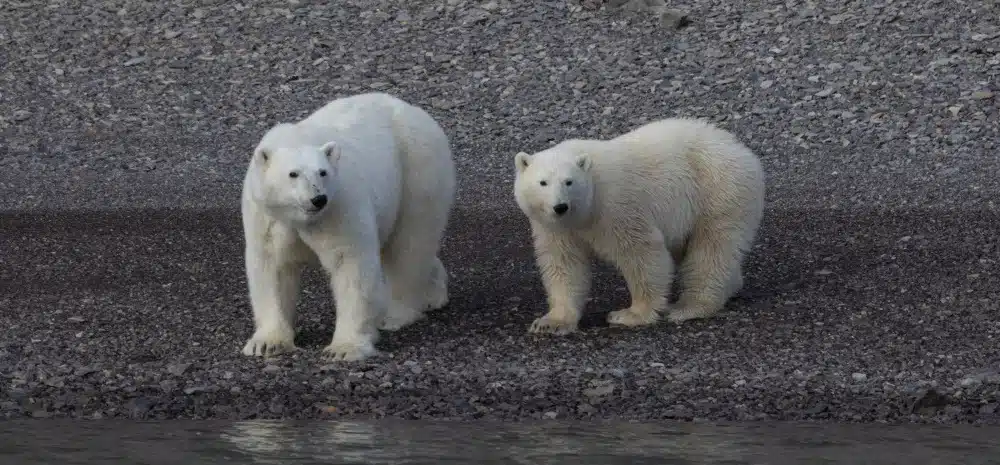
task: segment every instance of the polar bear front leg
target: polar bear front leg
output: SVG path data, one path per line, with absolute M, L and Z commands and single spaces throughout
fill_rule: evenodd
M 331 275 L 331 285 L 335 299 L 336 309 L 336 321 L 334 333 L 331 343 L 324 350 L 324 354 L 333 360 L 352 361 L 362 360 L 377 354 L 374 344 L 377 335 L 375 327 L 376 320 L 384 314 L 388 296 L 378 257 L 378 252 L 360 249 L 330 251 L 321 260 Z
M 549 310 L 545 315 L 533 321 L 529 328 L 529 333 L 539 333 L 559 335 L 569 334 L 577 330 L 583 307 L 590 290 L 591 280 L 590 257 L 579 244 L 565 237 L 549 234 L 540 228 L 534 227 L 536 257 L 543 284 L 546 291 Z
M 624 277 L 631 296 L 631 307 L 609 313 L 607 320 L 610 324 L 634 327 L 654 324 L 659 318 L 660 314 L 667 307 L 667 295 L 674 273 L 674 264 L 672 256 L 665 246 L 659 231 L 653 233 L 654 239 L 630 245 L 629 249 L 621 252 L 617 264 Z
M 243 348 L 242 353 L 248 356 L 272 356 L 294 350 L 294 332 L 295 304 L 301 281 L 301 265 L 293 261 L 293 248 L 302 246 L 293 242 L 291 237 L 283 237 L 279 234 L 273 234 L 271 243 L 253 238 L 248 239 L 245 253 L 250 302 L 252 308 L 255 325 L 255 332 Z M 280 227 L 274 224 L 272 232 Z

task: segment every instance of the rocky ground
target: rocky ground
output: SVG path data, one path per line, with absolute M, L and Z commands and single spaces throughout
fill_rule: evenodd
M 264 418 L 311 417 L 573 418 L 886 421 L 1000 423 L 999 224 L 994 200 L 1000 192 L 1000 29 L 996 2 L 688 0 L 684 3 L 573 1 L 76 1 L 14 2 L 0 4 L 0 328 L 0 417 Z M 379 343 L 383 358 L 335 365 L 318 358 L 334 324 L 329 294 L 318 273 L 312 273 L 301 303 L 300 353 L 266 361 L 244 358 L 239 351 L 252 329 L 243 276 L 238 196 L 249 151 L 269 124 L 303 117 L 330 98 L 371 90 L 387 91 L 427 108 L 452 137 L 460 174 L 460 194 L 443 257 L 452 274 L 452 305 Z M 747 266 L 747 287 L 718 318 L 635 330 L 607 328 L 602 315 L 627 303 L 621 278 L 603 267 L 582 332 L 563 338 L 526 335 L 528 323 L 546 310 L 525 225 L 512 199 L 513 156 L 571 136 L 608 138 L 665 115 L 705 117 L 734 132 L 761 156 L 768 174 L 768 204 L 759 241 Z

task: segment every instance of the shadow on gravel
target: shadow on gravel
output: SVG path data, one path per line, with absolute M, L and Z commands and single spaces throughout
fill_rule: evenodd
M 230 210 L 181 211 L 141 210 L 112 212 L 17 211 L 0 213 L 0 248 L 5 252 L 0 272 L 0 292 L 15 295 L 114 291 L 134 287 L 161 287 L 179 292 L 195 292 L 194 286 L 208 286 L 221 277 L 243 277 L 243 237 L 238 214 Z M 793 292 L 875 291 L 888 286 L 921 286 L 930 279 L 963 274 L 970 264 L 989 261 L 1000 254 L 995 238 L 1000 236 L 1000 220 L 990 211 L 951 212 L 932 210 L 893 211 L 796 210 L 767 212 L 754 249 L 746 264 L 746 286 L 733 302 L 741 306 Z M 534 264 L 527 224 L 517 212 L 489 210 L 456 210 L 445 240 L 442 257 L 453 276 L 452 307 L 470 311 L 492 301 L 542 292 Z M 597 265 L 591 313 L 602 314 L 628 303 L 624 282 L 610 266 Z M 321 276 L 312 272 L 308 278 L 313 285 L 308 292 L 325 292 Z M 589 324 L 600 324 L 601 319 L 590 315 Z
M 985 211 L 950 212 L 926 210 L 897 211 L 773 210 L 766 213 L 757 243 L 747 262 L 746 286 L 727 308 L 745 317 L 767 317 L 756 312 L 771 312 L 803 302 L 801 296 L 836 298 L 839 305 L 859 305 L 877 295 L 901 305 L 919 303 L 924 297 L 914 290 L 973 274 L 977 265 L 995 265 L 1000 225 L 995 215 Z M 240 308 L 239 318 L 248 320 L 242 252 L 243 237 L 238 213 L 222 209 L 199 211 L 144 210 L 111 212 L 7 212 L 0 215 L 3 233 L 0 242 L 5 257 L 0 273 L 0 294 L 17 297 L 89 294 L 116 293 L 137 289 L 148 295 L 174 294 L 191 303 L 228 298 Z M 527 223 L 515 210 L 457 210 L 453 216 L 441 256 L 452 275 L 450 306 L 429 316 L 437 338 L 465 336 L 468 324 L 453 328 L 447 323 L 454 315 L 477 320 L 484 331 L 507 324 L 525 325 L 545 310 L 541 284 L 534 264 Z M 325 344 L 334 319 L 324 276 L 316 269 L 306 273 L 305 301 L 311 296 L 317 304 L 313 309 L 300 302 L 302 326 L 297 343 L 307 346 Z M 604 313 L 627 305 L 629 297 L 622 279 L 610 266 L 595 267 L 594 292 L 581 328 L 605 326 Z M 421 332 L 405 331 L 387 341 L 388 347 L 410 344 L 428 336 Z M 15 306 L 15 312 L 39 312 Z

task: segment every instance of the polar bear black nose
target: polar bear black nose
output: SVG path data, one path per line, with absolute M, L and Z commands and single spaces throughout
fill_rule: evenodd
M 324 207 L 327 203 L 327 195 L 319 195 L 314 197 L 310 201 L 314 207 L 318 209 Z
M 569 207 L 566 203 L 559 203 L 553 207 L 554 212 L 558 215 L 561 215 L 568 211 Z

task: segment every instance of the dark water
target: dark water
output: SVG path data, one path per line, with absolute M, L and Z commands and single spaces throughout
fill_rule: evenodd
M 571 423 L 467 423 L 391 421 L 381 422 L 217 422 L 21 421 L 0 423 L 0 464 L 20 465 L 129 464 L 379 464 L 559 464 L 588 465 L 649 464 L 908 464 L 1000 464 L 1000 428 L 991 427 L 788 424 L 717 425 L 695 424 Z

